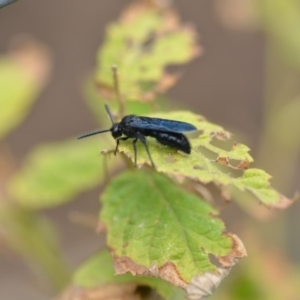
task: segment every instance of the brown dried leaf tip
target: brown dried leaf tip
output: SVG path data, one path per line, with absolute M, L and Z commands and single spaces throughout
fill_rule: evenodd
M 246 159 L 241 161 L 235 166 L 231 164 L 229 159 L 227 158 L 229 157 L 222 156 L 218 156 L 218 158 L 216 160 L 217 163 L 230 167 L 234 169 L 241 170 L 247 170 L 249 167 L 249 161 Z
M 249 161 L 247 160 L 242 160 L 236 167 L 236 169 L 240 169 L 245 170 L 249 168 Z
M 148 268 L 141 265 L 136 264 L 130 258 L 126 256 L 118 257 L 114 256 L 114 267 L 117 275 L 121 275 L 130 272 L 133 276 L 140 275 L 151 277 L 158 277 L 167 281 L 171 283 L 176 286 L 186 289 L 188 284 L 182 279 L 177 270 L 174 264 L 170 262 L 168 262 L 159 268 L 154 264 Z
M 216 272 L 208 272 L 200 275 L 196 275 L 192 280 L 190 284 L 186 283 L 181 277 L 173 263 L 168 262 L 159 268 L 154 264 L 148 268 L 137 264 L 127 256 L 118 257 L 114 256 L 114 265 L 117 276 L 129 272 L 133 275 L 139 275 L 153 277 L 158 277 L 186 290 L 188 299 L 195 300 L 200 300 L 204 299 L 212 294 L 224 278 L 230 273 L 231 269 L 239 260 L 241 258 L 247 255 L 243 244 L 237 236 L 233 234 L 227 234 L 227 236 L 231 238 L 233 242 L 233 248 L 229 255 L 223 257 L 219 257 L 218 259 L 222 267 L 218 267 Z
M 229 164 L 229 159 L 227 157 L 223 157 L 219 156 L 216 160 L 217 163 L 222 164 L 228 166 Z
M 226 276 L 228 276 L 232 268 L 239 260 L 241 258 L 247 255 L 246 251 L 242 242 L 236 235 L 232 234 L 227 235 L 232 238 L 233 244 L 233 248 L 231 252 L 228 256 L 219 258 L 219 262 L 220 262 L 222 266 L 218 268 L 216 272 L 212 273 L 213 272 L 207 272 L 200 275 L 196 275 L 188 286 L 186 290 L 188 299 L 195 300 L 202 300 L 212 295 L 212 294 Z
M 217 138 L 218 139 L 222 141 L 226 141 L 232 138 L 232 133 L 231 133 L 228 131 L 223 130 L 221 131 L 220 131 L 212 133 L 212 136 Z
M 292 197 L 294 198 L 290 199 L 281 194 L 280 195 L 280 199 L 277 203 L 272 205 L 272 208 L 281 209 L 285 209 L 292 205 L 293 204 L 300 199 L 300 194 L 298 192 Z

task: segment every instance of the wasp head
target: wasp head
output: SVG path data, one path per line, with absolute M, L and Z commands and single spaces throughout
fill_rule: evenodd
M 122 136 L 122 129 L 120 125 L 121 124 L 116 123 L 114 124 L 113 125 L 111 129 L 111 132 L 114 139 L 118 138 L 118 137 Z

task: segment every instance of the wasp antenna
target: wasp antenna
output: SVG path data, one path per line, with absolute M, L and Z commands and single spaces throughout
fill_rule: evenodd
M 107 112 L 107 114 L 108 114 L 110 119 L 113 125 L 114 124 L 115 124 L 112 114 L 107 104 L 105 104 L 105 108 Z
M 83 134 L 77 137 L 79 138 L 76 139 L 81 139 L 87 137 L 98 134 L 110 131 L 110 129 L 105 129 L 107 130 L 99 130 Z

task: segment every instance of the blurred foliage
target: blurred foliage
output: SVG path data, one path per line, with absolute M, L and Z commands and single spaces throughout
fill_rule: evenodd
M 0 186 L 0 238 L 6 247 L 11 249 L 21 256 L 31 269 L 38 274 L 39 277 L 46 277 L 46 282 L 50 282 L 56 289 L 60 289 L 65 285 L 69 278 L 69 269 L 60 249 L 57 234 L 52 223 L 43 217 L 14 203 L 8 193 L 7 187 L 10 183 L 11 177 L 16 168 L 14 158 L 5 151 L 1 151 Z M 0 115 L 1 119 L 0 128 L 0 139 L 4 138 L 9 132 L 20 124 L 28 114 L 32 105 L 38 98 L 39 93 L 44 85 L 50 69 L 50 58 L 46 49 L 39 43 L 31 39 L 22 39 L 21 43 L 7 54 L 1 56 L 0 65 Z M 5 145 L 1 145 L 1 150 L 5 148 Z M 34 61 L 31 60 L 34 55 Z
M 78 288 L 78 286 L 88 288 L 94 288 L 103 285 L 111 283 L 118 284 L 129 284 L 133 283 L 142 285 L 146 285 L 152 287 L 156 289 L 158 293 L 166 299 L 170 298 L 176 288 L 170 284 L 157 278 L 141 277 L 135 277 L 128 273 L 120 276 L 115 276 L 115 271 L 113 267 L 113 262 L 112 258 L 110 254 L 107 250 L 105 250 L 98 253 L 91 257 L 81 265 L 75 273 L 72 281 L 73 285 Z
M 123 12 L 122 16 L 118 22 L 110 25 L 107 29 L 105 42 L 100 49 L 98 55 L 98 63 L 96 71 L 96 78 L 98 85 L 104 89 L 113 89 L 114 85 L 112 80 L 111 69 L 113 65 L 117 65 L 120 73 L 120 79 L 119 83 L 122 96 L 125 96 L 127 100 L 133 100 L 137 101 L 154 99 L 157 93 L 162 93 L 176 82 L 176 75 L 172 75 L 166 72 L 166 66 L 185 63 L 189 61 L 199 53 L 199 49 L 196 45 L 195 32 L 190 28 L 183 26 L 180 22 L 177 15 L 170 9 L 162 10 L 146 5 L 142 3 L 132 5 Z
M 97 145 L 93 139 L 78 143 L 74 137 L 72 140 L 64 141 L 59 143 L 42 145 L 32 151 L 26 160 L 23 167 L 14 175 L 10 182 L 8 187 L 10 196 L 14 199 L 23 207 L 34 209 L 49 208 L 57 206 L 67 202 L 71 200 L 82 191 L 95 187 L 103 180 L 105 175 L 104 162 L 106 158 L 101 155 L 95 160 L 96 156 L 99 152 Z M 110 168 L 113 169 L 113 165 L 116 165 L 117 160 L 109 160 Z
M 27 115 L 32 104 L 37 98 L 38 86 L 32 79 L 24 69 L 20 67 L 18 63 L 7 57 L 0 57 L 0 108 L 0 117 L 1 121 L 0 130 L 0 139 L 2 139 L 13 129 L 18 126 Z
M 294 177 L 298 169 L 296 161 L 299 161 L 300 147 L 300 136 L 295 129 L 299 125 L 298 116 L 300 113 L 300 90 L 299 86 L 300 74 L 299 70 L 300 62 L 300 34 L 298 28 L 300 25 L 300 8 L 299 1 L 295 0 L 278 0 L 274 1 L 264 0 L 262 1 L 255 1 L 258 15 L 263 29 L 267 35 L 266 41 L 265 72 L 265 91 L 264 124 L 261 136 L 258 163 L 263 166 L 271 173 L 279 176 L 274 177 L 274 183 L 279 188 L 285 192 L 291 193 L 295 182 Z
M 247 222 L 243 227 L 243 239 L 251 256 L 247 259 L 241 261 L 238 269 L 234 272 L 230 276 L 211 298 L 212 299 L 236 300 L 245 299 L 270 300 L 293 299 L 297 299 L 300 291 L 299 283 L 300 277 L 299 268 L 290 261 L 288 259 L 284 253 L 270 245 L 266 245 L 265 241 L 261 239 L 261 237 L 257 232 L 256 228 L 251 228 Z
M 88 78 L 85 82 L 83 89 L 84 98 L 89 109 L 92 115 L 94 115 L 96 121 L 100 123 L 104 126 L 108 128 L 112 125 L 108 117 L 104 108 L 104 103 L 108 100 L 105 96 L 101 94 L 99 90 L 95 85 L 94 78 Z M 157 95 L 154 101 L 143 102 L 133 101 L 128 101 L 125 106 L 124 115 L 132 114 L 141 115 L 145 115 L 149 114 L 154 111 L 159 111 L 166 110 L 166 108 L 170 107 L 170 102 L 165 95 Z M 115 112 L 119 106 L 119 103 L 115 101 L 109 101 L 109 106 L 113 113 Z M 115 116 L 115 120 L 118 121 L 123 116 Z
M 0 222 L 1 238 L 4 239 L 6 245 L 21 256 L 28 264 L 34 273 L 35 271 L 40 277 L 43 270 L 56 289 L 62 289 L 68 281 L 69 277 L 68 267 L 64 258 L 61 253 L 57 237 L 57 231 L 54 229 L 53 224 L 46 219 L 37 215 L 36 213 L 13 206 L 1 205 L 0 208 Z

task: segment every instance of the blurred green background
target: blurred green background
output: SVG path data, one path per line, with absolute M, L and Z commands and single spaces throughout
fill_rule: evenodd
M 273 176 L 272 185 L 291 198 L 299 187 L 300 145 L 299 125 L 300 107 L 300 2 L 290 0 L 222 0 L 173 1 L 183 20 L 196 27 L 200 36 L 200 43 L 204 48 L 205 54 L 181 69 L 182 76 L 178 84 L 169 91 L 168 96 L 231 131 L 252 149 L 251 153 L 256 160 L 255 166 L 264 169 Z M 44 2 L 36 0 L 16 2 L 0 10 L 0 54 L 5 55 L 20 35 L 28 34 L 46 47 L 46 64 L 33 75 L 36 80 L 43 79 L 29 94 L 37 99 L 25 121 L 0 143 L 1 156 L 0 202 L 6 181 L 5 175 L 20 167 L 23 160 L 35 146 L 45 142 L 54 142 L 74 137 L 97 126 L 83 100 L 83 88 L 85 79 L 95 67 L 97 50 L 103 40 L 106 26 L 117 18 L 122 10 L 130 1 L 101 1 L 91 0 L 87 2 L 74 0 Z M 240 278 L 239 286 L 249 287 L 249 298 L 245 298 L 246 290 L 241 291 L 232 289 L 232 299 L 261 299 L 260 284 L 267 290 L 277 285 L 285 286 L 289 284 L 297 289 L 293 282 L 299 278 L 300 247 L 299 228 L 299 202 L 291 208 L 271 217 L 257 211 L 258 207 L 241 209 L 234 204 L 228 205 L 222 214 L 229 231 L 237 233 L 245 243 L 249 257 L 233 269 L 229 287 L 234 284 L 234 278 Z M 95 234 L 92 226 L 73 221 L 78 211 L 94 216 L 99 207 L 98 199 L 100 188 L 82 194 L 73 202 L 54 209 L 40 211 L 41 218 L 45 217 L 53 222 L 58 233 L 59 242 L 45 248 L 45 269 L 57 263 L 62 282 L 54 282 L 55 274 L 48 275 L 58 289 L 68 277 L 68 271 L 60 263 L 74 268 L 84 259 L 104 244 L 104 237 Z M 7 240 L 0 238 L 0 288 L 2 299 L 49 299 L 53 292 L 46 279 L 36 280 L 43 277 L 30 254 L 22 255 L 6 246 Z M 262 283 L 253 283 L 252 279 L 239 276 L 245 267 L 267 268 L 258 261 L 269 253 L 266 245 L 277 250 L 271 256 L 267 283 L 262 276 Z M 46 249 L 58 244 L 63 252 L 62 257 L 52 258 L 57 248 L 48 253 Z M 43 220 L 35 219 L 36 225 L 28 222 L 29 226 L 44 226 Z M 226 290 L 226 280 L 218 291 L 219 298 Z M 271 272 L 279 272 L 277 278 L 270 278 Z M 286 267 L 286 273 L 280 271 L 278 265 Z M 16 219 L 24 221 L 21 212 Z M 23 91 L 16 84 L 12 89 Z M 16 228 L 17 232 L 22 236 L 22 230 Z

